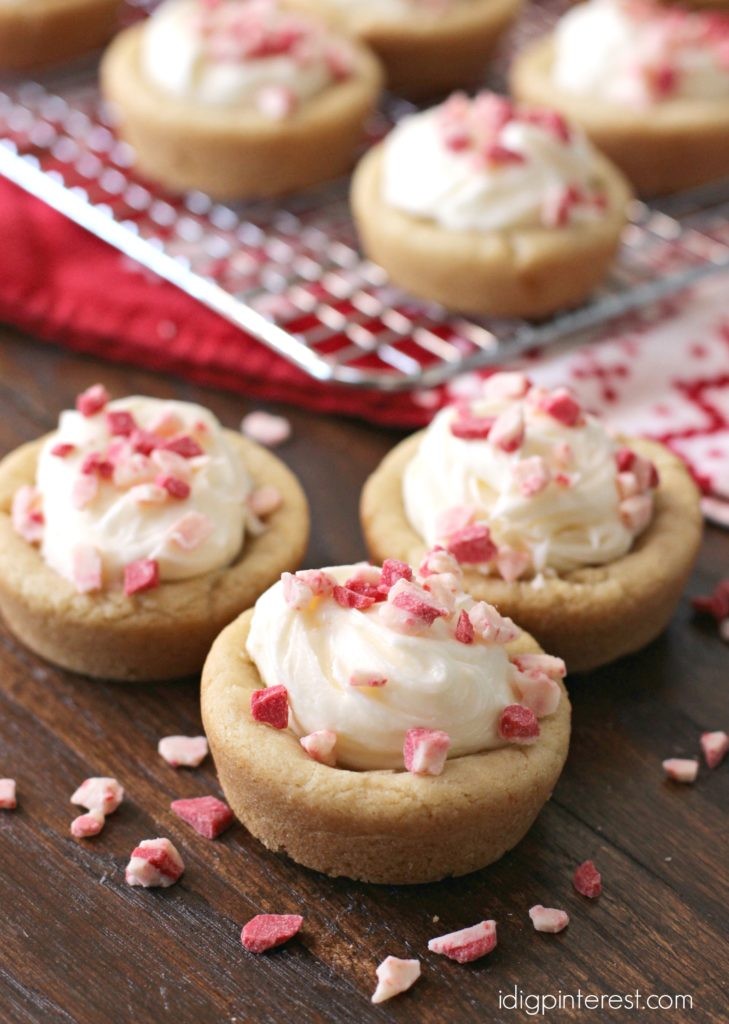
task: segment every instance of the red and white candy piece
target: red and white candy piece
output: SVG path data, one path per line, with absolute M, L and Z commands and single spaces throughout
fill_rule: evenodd
M 16 533 L 29 543 L 38 543 L 42 541 L 45 518 L 42 510 L 40 494 L 34 486 L 25 484 L 21 486 L 13 496 L 11 512 L 11 522 Z
M 384 1002 L 410 989 L 421 975 L 421 965 L 418 959 L 405 959 L 389 956 L 376 968 L 377 986 L 371 998 L 371 1003 L 378 1004 Z
M 725 731 L 704 732 L 700 739 L 701 748 L 707 765 L 710 769 L 716 768 L 723 760 L 729 751 L 729 736 Z
M 560 932 L 566 928 L 569 923 L 569 916 L 565 911 L 553 908 L 547 908 L 541 905 L 535 905 L 529 911 L 530 918 L 536 931 L 555 934 Z
M 14 810 L 17 806 L 16 783 L 14 779 L 6 779 L 0 779 L 0 810 Z
M 312 759 L 333 768 L 336 764 L 335 748 L 337 740 L 336 732 L 324 729 L 315 731 L 301 738 L 300 743 L 303 748 Z
M 78 411 L 85 417 L 90 417 L 98 413 L 105 407 L 110 400 L 110 396 L 104 385 L 99 383 L 90 387 L 77 396 L 75 404 Z
M 256 95 L 256 106 L 259 113 L 272 120 L 282 120 L 290 116 L 297 107 L 298 99 L 297 94 L 290 88 L 283 85 L 270 85 L 259 89 Z
M 459 579 L 462 575 L 460 564 L 456 558 L 443 547 L 437 546 L 425 554 L 419 568 L 419 575 L 423 578 L 433 575 L 440 575 L 444 574 L 451 575 Z M 443 535 L 447 536 L 450 531 L 446 530 Z
M 428 947 L 430 951 L 447 957 L 460 963 L 466 963 L 474 961 L 492 952 L 497 944 L 497 928 L 495 920 L 484 920 L 473 926 L 438 937 L 429 940 Z
M 99 480 L 98 476 L 81 473 L 75 480 L 72 488 L 71 499 L 72 503 L 75 508 L 82 509 L 92 503 L 99 493 Z
M 142 841 L 133 851 L 125 872 L 125 880 L 130 886 L 155 887 L 168 887 L 177 882 L 184 872 L 185 866 L 180 854 L 168 838 L 156 838 Z
M 413 570 L 409 565 L 396 559 L 385 559 L 382 566 L 380 581 L 380 586 L 389 591 L 401 578 L 411 582 L 413 578 Z
M 315 597 L 331 596 L 337 584 L 333 578 L 321 570 L 301 570 L 294 574 L 284 572 L 281 578 L 282 582 L 284 599 L 287 605 L 295 610 L 301 610 L 309 606 Z
M 124 569 L 124 593 L 129 596 L 159 587 L 160 582 L 160 576 L 159 563 L 154 559 L 140 559 L 126 565 Z
M 202 513 L 192 510 L 187 512 L 171 527 L 169 537 L 180 548 L 185 551 L 195 550 L 201 546 L 214 531 L 215 527 L 209 517 Z
M 124 789 L 115 778 L 107 777 L 89 777 L 76 790 L 70 798 L 71 803 L 85 808 L 90 811 L 97 811 L 107 816 L 117 810 L 124 798 Z
M 559 705 L 561 698 L 561 691 L 557 682 L 543 672 L 522 672 L 517 669 L 513 672 L 512 685 L 516 696 L 521 704 L 532 711 L 537 718 L 545 717 L 554 713 Z
M 387 684 L 387 678 L 370 670 L 362 669 L 355 669 L 351 674 L 349 680 L 349 685 L 353 687 L 362 688 L 381 688 Z
M 662 766 L 665 773 L 666 777 L 672 781 L 688 784 L 695 782 L 698 775 L 699 767 L 698 759 L 670 758 L 662 761 Z
M 192 768 L 197 768 L 208 755 L 209 751 L 208 742 L 205 736 L 190 737 L 181 735 L 170 735 L 160 739 L 158 743 L 158 754 L 172 767 L 177 768 L 181 767 Z
M 544 673 L 556 680 L 563 679 L 566 675 L 566 664 L 562 658 L 539 652 L 541 653 L 527 653 L 515 655 L 511 659 L 513 664 L 521 671 L 525 673 L 539 672 Z
M 90 593 L 102 589 L 102 562 L 98 550 L 91 545 L 79 544 L 72 550 L 72 564 L 71 568 L 74 585 L 79 593 Z
M 446 538 L 468 526 L 473 524 L 477 510 L 472 505 L 458 505 L 447 508 L 438 514 L 436 518 L 435 526 L 437 537 Z M 430 572 L 451 571 L 446 569 L 440 570 L 433 568 Z M 438 551 L 442 549 L 437 546 L 433 551 Z M 454 559 L 458 565 L 457 559 Z
M 299 932 L 304 918 L 300 915 L 292 915 L 262 914 L 254 917 L 244 925 L 241 934 L 241 943 L 247 951 L 258 954 L 279 946 L 293 938 Z
M 601 875 L 595 865 L 591 860 L 587 860 L 578 866 L 573 875 L 572 883 L 575 889 L 579 894 L 592 899 L 596 898 L 602 893 L 602 880 Z
M 75 838 L 89 838 L 98 835 L 102 830 L 104 826 L 106 818 L 104 814 L 99 810 L 93 809 L 77 817 L 71 822 L 70 831 L 71 835 Z
M 252 718 L 256 721 L 261 722 L 280 730 L 287 728 L 289 712 L 287 688 L 283 684 L 255 690 L 251 695 L 250 702 Z
M 234 821 L 234 816 L 232 811 L 226 803 L 213 796 L 179 799 L 171 802 L 170 809 L 178 817 L 193 828 L 197 833 L 206 838 L 213 840 L 225 831 Z
M 285 442 L 291 436 L 291 424 L 285 417 L 273 415 L 263 411 L 255 411 L 245 416 L 241 422 L 241 430 L 243 434 L 258 443 L 268 447 L 275 447 Z
M 389 591 L 387 599 L 388 603 L 400 611 L 403 615 L 408 627 L 415 629 L 430 627 L 437 618 L 447 616 L 447 610 L 437 605 L 431 594 L 422 587 L 401 577 Z
M 519 704 L 514 704 L 506 706 L 500 716 L 498 728 L 500 737 L 507 742 L 522 745 L 530 745 L 537 741 L 540 734 L 540 727 L 536 716 L 532 710 Z
M 537 409 L 546 414 L 567 427 L 574 427 L 580 422 L 582 411 L 580 404 L 566 388 L 558 388 L 549 392 L 541 392 L 536 398 L 535 404 Z
M 516 405 L 508 408 L 497 417 L 489 434 L 489 441 L 491 445 L 507 453 L 515 452 L 522 446 L 525 434 L 524 415 L 521 407 Z
M 531 387 L 528 377 L 520 372 L 500 372 L 493 374 L 484 380 L 482 390 L 484 397 L 490 400 L 501 400 L 518 399 L 524 397 Z
M 491 561 L 497 553 L 496 545 L 491 540 L 489 527 L 482 523 L 476 523 L 458 529 L 446 537 L 446 548 L 460 564 L 482 564 Z
M 403 750 L 405 769 L 414 774 L 436 776 L 442 773 L 452 741 L 446 732 L 422 727 L 416 727 L 408 730 L 405 736 Z
M 533 456 L 515 463 L 512 468 L 512 477 L 519 492 L 525 497 L 534 497 L 542 492 L 549 484 L 551 480 L 551 473 L 544 459 L 540 456 Z
M 496 567 L 499 574 L 505 582 L 511 583 L 517 580 L 528 571 L 532 563 L 531 555 L 526 551 L 522 551 L 504 546 L 500 546 L 496 556 Z
M 521 631 L 511 619 L 502 615 L 491 605 L 482 601 L 478 601 L 468 611 L 469 618 L 476 634 L 487 643 L 506 644 L 514 640 L 520 635 Z
M 475 631 L 472 623 L 466 610 L 461 610 L 456 626 L 455 633 L 456 640 L 464 644 L 470 644 L 474 642 L 475 636 Z
M 639 534 L 649 525 L 653 514 L 653 496 L 649 493 L 635 495 L 624 499 L 619 504 L 619 514 L 622 522 L 631 533 Z

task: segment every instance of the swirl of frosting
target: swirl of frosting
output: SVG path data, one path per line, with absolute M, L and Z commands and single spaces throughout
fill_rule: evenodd
M 559 22 L 554 35 L 555 50 L 552 74 L 555 85 L 565 92 L 620 104 L 646 104 L 673 99 L 709 100 L 729 98 L 729 17 L 724 13 L 689 11 L 640 0 L 590 0 L 573 8 Z
M 450 739 L 449 758 L 503 746 L 498 723 L 504 708 L 514 703 L 518 674 L 504 645 L 520 634 L 517 627 L 483 602 L 476 603 L 460 589 L 458 564 L 443 552 L 433 552 L 416 575 L 402 563 L 386 563 L 382 570 L 365 564 L 287 574 L 257 600 L 246 647 L 265 685 L 287 687 L 290 729 L 301 738 L 325 729 L 336 735 L 336 761 L 340 767 L 362 770 L 403 768 L 403 741 L 408 730 L 420 728 L 445 731 Z M 465 642 L 456 635 L 464 615 L 474 623 Z M 559 699 L 559 690 L 549 695 L 549 707 L 542 705 L 534 714 L 552 713 Z M 388 564 L 397 566 L 393 575 Z
M 315 96 L 333 83 L 348 77 L 352 72 L 353 53 L 346 41 L 334 38 L 319 24 L 297 15 L 280 11 L 268 0 L 165 0 L 145 23 L 142 38 L 142 69 L 147 79 L 172 96 L 211 106 L 234 106 L 277 118 L 288 116 L 303 102 Z
M 604 564 L 623 556 L 651 519 L 657 475 L 651 463 L 627 449 L 619 449 L 596 418 L 584 412 L 565 388 L 550 392 L 531 387 L 522 374 L 497 374 L 485 381 L 483 396 L 464 406 L 444 408 L 432 421 L 403 475 L 403 500 L 408 521 L 427 544 L 440 543 L 458 553 L 460 535 L 475 522 L 487 523 L 489 541 L 471 557 L 466 547 L 463 560 L 512 580 L 529 572 L 567 572 L 582 566 Z
M 480 231 L 547 226 L 560 226 L 603 216 L 605 199 L 597 168 L 597 153 L 581 132 L 568 126 L 560 115 L 552 111 L 516 108 L 508 99 L 484 92 L 472 100 L 458 92 L 441 106 L 403 118 L 385 140 L 382 173 L 382 197 L 387 204 L 415 216 L 430 219 L 450 230 Z
M 105 586 L 119 581 L 127 566 L 155 561 L 159 580 L 184 580 L 226 566 L 238 555 L 244 540 L 247 498 L 252 486 L 239 457 L 230 448 L 218 421 L 209 411 L 195 404 L 134 396 L 105 403 L 103 393 L 98 400 L 81 410 L 62 412 L 57 430 L 43 445 L 37 465 L 36 492 L 44 520 L 40 552 L 48 565 L 83 590 L 98 589 L 99 577 L 84 578 L 83 566 L 91 558 L 99 566 Z M 97 386 L 85 395 L 104 391 Z

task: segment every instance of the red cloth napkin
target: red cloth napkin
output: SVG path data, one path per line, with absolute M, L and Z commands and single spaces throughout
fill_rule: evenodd
M 41 338 L 104 358 L 174 373 L 204 383 L 266 399 L 284 401 L 321 412 L 348 415 L 391 426 L 414 427 L 424 424 L 443 403 L 478 386 L 478 375 L 468 374 L 434 391 L 392 395 L 319 384 L 227 322 L 11 184 L 0 181 L 0 318 Z M 729 526 L 729 278 L 721 274 L 653 309 L 610 326 L 589 344 L 554 346 L 525 360 L 532 378 L 542 384 L 568 383 L 588 407 L 603 416 L 611 428 L 664 441 L 683 457 L 708 496 L 707 513 Z

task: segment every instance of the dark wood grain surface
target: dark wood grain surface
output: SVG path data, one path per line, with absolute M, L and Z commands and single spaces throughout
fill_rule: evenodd
M 570 680 L 575 732 L 568 764 L 551 802 L 520 846 L 492 868 L 463 879 L 418 887 L 375 887 L 319 876 L 265 850 L 238 825 L 213 844 L 199 837 L 167 811 L 171 798 L 219 792 L 211 762 L 195 771 L 174 771 L 159 759 L 155 745 L 163 734 L 200 732 L 197 680 L 156 686 L 125 686 L 93 682 L 45 665 L 0 628 L 0 775 L 18 778 L 19 811 L 0 814 L 0 1021 L 4 1024 L 158 1024 L 281 1024 L 285 1022 L 435 1022 L 584 1021 L 727 1022 L 727 878 L 729 764 L 684 788 L 662 780 L 662 758 L 696 753 L 700 731 L 729 727 L 729 653 L 711 626 L 696 623 L 685 598 L 666 634 L 643 652 L 600 671 Z M 201 401 L 234 428 L 248 407 L 242 399 L 165 378 L 77 357 L 0 331 L 0 454 L 50 429 L 80 389 L 101 378 L 116 396 L 134 392 Z M 312 503 L 313 532 L 307 565 L 350 562 L 365 555 L 357 520 L 358 493 L 365 478 L 399 437 L 396 433 L 288 410 L 295 434 L 279 454 L 298 473 Z M 97 839 L 79 842 L 69 837 L 71 791 L 86 775 L 118 776 L 128 798 Z M 180 883 L 166 891 L 133 889 L 124 884 L 123 867 L 139 839 L 168 835 L 183 854 L 188 869 Z M 499 946 L 485 961 L 464 967 L 427 953 L 427 939 L 486 917 L 499 921 Z M 239 946 L 240 926 L 256 912 L 298 912 L 306 918 L 300 939 L 269 955 L 254 957 Z M 535 1013 L 534 996 L 622 996 L 639 990 L 642 996 L 690 995 L 694 1007 L 637 1012 L 605 1003 L 602 1008 Z M 387 954 L 423 957 L 423 977 L 411 992 L 377 1009 L 369 1004 L 376 964 Z M 689 593 L 703 592 L 729 568 L 729 535 L 709 528 Z M 535 934 L 526 912 L 534 902 L 568 909 L 572 924 L 559 936 Z M 572 869 L 585 858 L 595 859 L 604 876 L 604 893 L 598 901 L 583 900 L 571 888 Z M 500 1006 L 500 997 L 516 989 L 532 996 L 521 1010 Z

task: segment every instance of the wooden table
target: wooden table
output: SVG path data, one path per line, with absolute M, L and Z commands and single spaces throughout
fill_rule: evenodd
M 520 846 L 487 871 L 428 887 L 376 887 L 325 878 L 268 852 L 237 825 L 214 844 L 199 837 L 167 810 L 171 798 L 219 792 L 211 762 L 196 771 L 173 771 L 155 753 L 159 736 L 201 731 L 196 679 L 172 685 L 124 686 L 89 681 L 46 665 L 0 630 L 0 774 L 18 779 L 19 811 L 0 814 L 0 1020 L 5 1024 L 160 1024 L 282 1024 L 286 1022 L 396 1022 L 627 1021 L 634 1012 L 605 1002 L 601 1009 L 534 1014 L 534 995 L 652 995 L 691 995 L 694 1008 L 647 1012 L 654 1023 L 727 1021 L 727 834 L 729 764 L 685 787 L 663 781 L 661 759 L 696 752 L 701 731 L 729 727 L 727 652 L 711 626 L 695 622 L 685 598 L 668 632 L 644 652 L 571 682 L 575 730 L 569 762 L 551 802 Z M 102 378 L 114 394 L 143 393 L 201 401 L 234 428 L 249 405 L 237 397 L 67 354 L 7 333 L 0 335 L 0 453 L 48 430 L 82 387 Z M 399 435 L 363 425 L 290 411 L 295 436 L 279 453 L 298 472 L 311 501 L 314 527 L 307 565 L 353 561 L 365 555 L 356 515 L 360 486 Z M 126 788 L 128 799 L 95 840 L 77 842 L 69 836 L 71 790 L 87 775 L 116 775 Z M 124 883 L 123 866 L 138 840 L 167 834 L 181 850 L 188 868 L 181 882 L 168 891 L 131 889 Z M 427 939 L 488 917 L 499 921 L 499 946 L 485 961 L 465 967 L 427 953 Z M 300 939 L 271 954 L 257 957 L 242 951 L 240 925 L 257 912 L 300 912 L 306 919 Z M 387 954 L 423 957 L 423 977 L 411 992 L 377 1009 L 369 1004 L 376 964 Z M 729 535 L 709 528 L 689 593 L 705 592 L 729 565 Z M 559 936 L 535 934 L 526 912 L 534 903 L 567 908 L 572 924 Z M 594 903 L 574 894 L 570 880 L 575 865 L 594 858 L 604 875 L 604 894 Z M 514 998 L 515 986 L 531 998 L 520 1011 L 499 1004 L 500 993 Z

